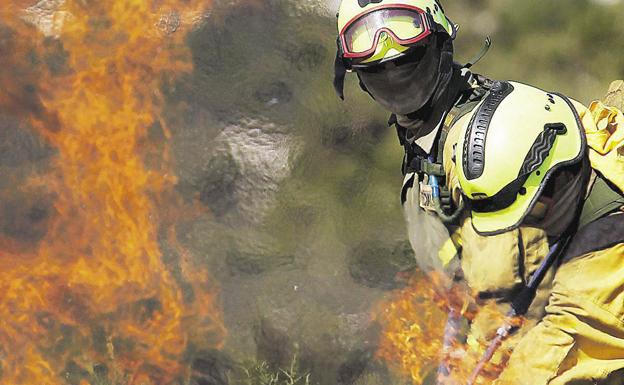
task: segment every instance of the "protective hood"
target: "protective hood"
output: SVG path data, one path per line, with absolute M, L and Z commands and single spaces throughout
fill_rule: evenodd
M 432 35 L 423 41 L 423 45 L 412 48 L 408 54 L 395 60 L 373 66 L 360 68 L 354 68 L 364 89 L 382 106 L 388 110 L 398 115 L 406 115 L 419 110 L 433 97 L 437 90 L 444 90 L 451 78 L 452 70 L 453 47 L 451 38 Z
M 437 133 L 442 125 L 442 121 L 448 111 L 450 111 L 455 103 L 461 95 L 467 92 L 471 92 L 472 87 L 470 83 L 471 73 L 463 68 L 460 64 L 453 64 L 451 77 L 446 86 L 437 88 L 431 100 L 417 111 L 406 115 L 395 114 L 397 125 L 406 131 L 400 135 L 409 143 L 415 144 L 428 154 L 431 151 L 437 138 Z

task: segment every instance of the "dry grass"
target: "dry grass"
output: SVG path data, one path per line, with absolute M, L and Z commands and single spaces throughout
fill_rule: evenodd
M 236 382 L 242 385 L 310 385 L 310 373 L 301 371 L 296 356 L 294 356 L 288 368 L 281 368 L 274 370 L 264 361 L 253 362 L 250 366 L 243 367 L 244 376 L 241 381 Z

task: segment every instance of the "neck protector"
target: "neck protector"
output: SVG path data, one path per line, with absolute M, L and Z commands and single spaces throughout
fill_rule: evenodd
M 433 96 L 422 108 L 415 112 L 405 115 L 397 115 L 397 123 L 406 129 L 405 134 L 405 139 L 409 142 L 429 134 L 438 127 L 445 114 L 451 109 L 461 94 L 470 89 L 469 78 L 471 77 L 469 72 L 463 72 L 459 65 L 454 65 L 449 79 L 446 86 L 436 91 Z M 428 151 L 427 148 L 422 150 Z

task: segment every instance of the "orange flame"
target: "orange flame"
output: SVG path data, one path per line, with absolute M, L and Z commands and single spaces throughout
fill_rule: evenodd
M 50 384 L 65 383 L 60 376 L 69 375 L 68 366 L 80 367 L 81 383 L 95 383 L 102 372 L 97 365 L 106 365 L 105 374 L 111 383 L 138 384 L 165 384 L 174 382 L 186 374 L 182 359 L 192 330 L 196 335 L 198 324 L 216 347 L 222 343 L 224 331 L 216 299 L 216 289 L 205 272 L 201 273 L 184 250 L 179 251 L 182 272 L 176 275 L 163 261 L 159 239 L 166 238 L 175 246 L 175 232 L 163 237 L 162 207 L 175 201 L 172 187 L 177 181 L 168 168 L 169 159 L 166 145 L 159 149 L 147 139 L 150 132 L 160 131 L 166 140 L 171 135 L 161 114 L 165 102 L 160 88 L 178 72 L 191 70 L 189 53 L 180 30 L 202 17 L 209 4 L 196 0 L 109 0 L 56 2 L 66 15 L 58 37 L 66 57 L 66 69 L 60 73 L 41 69 L 31 74 L 40 98 L 23 98 L 23 79 L 0 78 L 6 92 L 0 98 L 1 105 L 8 111 L 26 110 L 33 125 L 57 150 L 51 173 L 31 182 L 47 188 L 55 197 L 55 213 L 44 238 L 33 251 L 18 250 L 0 238 L 0 296 L 2 384 Z M 3 23 L 12 29 L 15 59 L 3 58 L 4 62 L 20 66 L 23 52 L 29 48 L 43 56 L 49 38 L 42 40 L 33 27 L 25 24 L 16 11 L 28 5 L 21 1 L 10 5 L 0 13 Z M 146 162 L 145 151 L 160 151 L 160 162 Z M 186 298 L 182 289 L 185 285 L 193 291 L 193 299 Z
M 414 384 L 465 385 L 488 347 L 489 342 L 494 336 L 497 328 L 503 324 L 504 314 L 493 301 L 481 303 L 465 288 L 457 285 L 451 285 L 443 276 L 433 273 L 428 276 L 414 275 L 409 280 L 409 284 L 404 288 L 396 291 L 387 299 L 378 304 L 374 312 L 376 318 L 382 327 L 377 356 L 403 376 L 409 376 Z M 504 345 L 491 361 L 486 365 L 475 383 L 479 385 L 490 384 L 501 374 L 511 353 L 508 345 L 513 345 L 515 338 Z M 479 338 L 474 337 L 479 332 Z

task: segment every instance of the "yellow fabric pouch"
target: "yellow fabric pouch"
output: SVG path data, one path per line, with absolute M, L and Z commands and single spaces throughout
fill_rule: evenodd
M 577 103 L 577 108 L 586 132 L 587 142 L 590 149 L 589 156 L 592 167 L 597 170 L 605 177 L 619 188 L 624 191 L 624 114 L 618 108 L 604 105 L 601 101 L 593 101 L 588 109 Z

